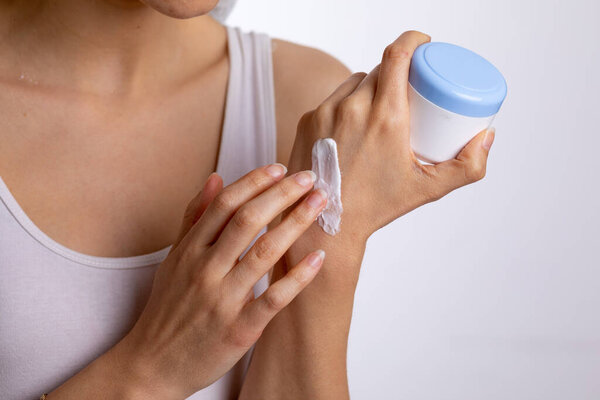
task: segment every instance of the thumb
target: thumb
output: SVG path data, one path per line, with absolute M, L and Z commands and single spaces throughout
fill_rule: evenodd
M 485 176 L 488 156 L 490 149 L 495 137 L 495 129 L 491 128 L 481 132 L 470 141 L 461 151 L 455 159 L 449 160 L 435 165 L 429 166 L 433 171 L 433 175 L 438 182 L 439 192 L 439 198 L 460 187 L 477 181 L 481 179 Z
M 223 179 L 216 173 L 212 173 L 207 179 L 201 191 L 191 200 L 186 209 L 184 215 L 183 220 L 178 237 L 170 250 L 173 251 L 205 211 L 210 203 L 223 188 Z

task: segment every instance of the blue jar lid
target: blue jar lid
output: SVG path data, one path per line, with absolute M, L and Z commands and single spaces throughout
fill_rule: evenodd
M 429 42 L 420 46 L 415 50 L 410 67 L 409 81 L 415 90 L 428 100 L 442 108 L 458 114 L 474 117 L 484 117 L 496 114 L 505 98 L 507 91 L 506 83 L 501 73 L 488 61 L 470 50 L 452 44 L 440 42 Z

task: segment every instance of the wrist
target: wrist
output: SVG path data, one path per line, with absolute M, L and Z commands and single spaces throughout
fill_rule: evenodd
M 186 396 L 180 393 L 163 380 L 156 367 L 156 362 L 152 359 L 150 354 L 147 354 L 134 342 L 131 333 L 124 337 L 121 341 L 107 352 L 103 357 L 106 357 L 106 363 L 110 368 L 110 381 L 115 382 L 121 393 L 120 398 L 125 398 L 133 400 L 139 400 L 167 399 L 177 400 L 184 399 Z
M 341 231 L 334 236 L 328 234 L 315 222 L 290 248 L 286 254 L 286 265 L 291 267 L 309 252 L 318 249 L 324 250 L 326 254 L 323 267 L 315 279 L 322 286 L 327 286 L 328 292 L 334 294 L 329 290 L 354 293 L 357 284 L 368 235 L 361 230 L 356 230 L 349 224 L 345 225 L 342 221 Z M 311 286 L 317 285 L 311 282 Z

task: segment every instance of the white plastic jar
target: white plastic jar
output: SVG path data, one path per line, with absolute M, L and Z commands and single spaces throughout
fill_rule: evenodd
M 410 68 L 408 95 L 410 111 L 410 138 L 413 151 L 420 160 L 431 163 L 436 163 L 454 158 L 467 143 L 481 131 L 490 127 L 506 96 L 507 88 L 505 80 L 500 72 L 488 61 L 471 51 L 456 45 L 439 42 L 428 42 L 415 49 Z

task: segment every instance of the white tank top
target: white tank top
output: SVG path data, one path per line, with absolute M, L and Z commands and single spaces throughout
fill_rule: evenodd
M 146 303 L 156 269 L 168 253 L 170 246 L 152 253 L 129 257 L 98 257 L 79 253 L 59 244 L 35 226 L 16 201 L 0 177 L 0 398 L 4 400 L 36 399 L 57 387 L 115 344 L 131 329 Z M 264 34 L 242 32 L 239 28 L 227 27 L 230 68 L 217 170 L 227 185 L 252 169 L 276 161 L 276 133 L 273 76 L 270 38 Z M 190 397 L 195 400 L 206 399 L 216 400 L 236 398 L 248 359 L 247 355 L 240 363 L 214 384 Z M 265 276 L 254 289 L 257 295 L 267 287 Z

